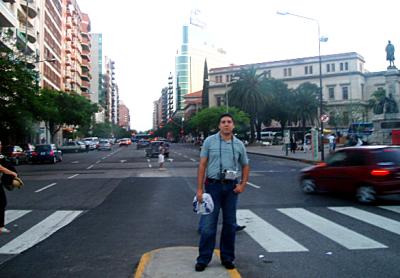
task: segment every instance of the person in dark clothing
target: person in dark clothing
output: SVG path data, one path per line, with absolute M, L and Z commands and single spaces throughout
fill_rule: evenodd
M 290 139 L 290 149 L 292 153 L 296 153 L 295 152 L 297 148 L 297 144 L 295 138 L 295 137 L 293 134 L 292 137 Z
M 7 200 L 3 185 L 1 183 L 0 185 L 0 234 L 6 233 L 10 233 L 10 229 L 9 231 L 5 226 L 5 209 L 7 205 Z M 4 175 L 8 175 L 12 177 L 17 177 L 17 173 L 8 169 L 9 168 L 13 167 L 12 165 L 4 160 L 4 156 L 0 154 L 0 172 L 3 174 L 1 179 L 3 184 L 3 182 L 7 176 Z

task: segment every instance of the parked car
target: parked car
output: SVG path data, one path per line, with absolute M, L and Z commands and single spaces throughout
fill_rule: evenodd
M 159 151 L 160 145 L 162 142 L 164 145 L 164 153 L 165 157 L 169 158 L 169 143 L 162 141 L 152 141 L 145 150 L 146 152 L 146 156 L 149 157 L 154 157 L 159 155 L 160 153 L 160 149 Z
M 39 144 L 41 145 L 36 145 L 35 150 L 32 154 L 32 163 L 48 162 L 52 163 L 61 162 L 62 160 L 62 151 L 58 149 L 57 148 L 55 144 Z
M 71 141 L 67 142 L 59 148 L 63 153 L 72 152 L 76 152 L 74 153 L 80 152 L 84 152 L 86 148 L 84 143 L 77 141 Z
M 112 147 L 111 142 L 110 144 L 109 140 L 105 139 L 101 139 L 99 142 L 98 150 L 107 150 L 111 151 Z
M 26 155 L 27 162 L 30 162 L 31 161 L 32 153 L 35 149 L 34 145 L 33 145 L 29 143 L 24 143 L 19 145 L 21 146 L 21 147 L 24 151 Z
M 25 152 L 20 146 L 14 145 L 8 145 L 10 146 L 3 147 L 3 154 L 6 158 L 9 161 L 15 165 L 19 165 L 22 162 L 27 162 L 27 156 Z
M 377 196 L 388 194 L 400 194 L 400 147 L 388 146 L 362 146 L 358 147 L 350 147 L 341 149 L 330 155 L 325 162 L 314 166 L 308 167 L 302 170 L 300 176 L 300 182 L 302 190 L 306 193 L 323 192 L 336 192 L 354 195 L 359 202 L 366 203 L 370 203 L 376 201 Z

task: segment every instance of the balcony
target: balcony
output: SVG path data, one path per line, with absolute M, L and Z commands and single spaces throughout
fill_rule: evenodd
M 66 57 L 65 60 L 65 65 L 67 66 L 71 66 L 72 61 L 71 60 L 69 57 Z
M 90 89 L 90 82 L 83 80 L 82 81 L 81 88 L 82 90 L 86 89 L 86 90 Z
M 83 71 L 89 71 L 90 69 L 90 65 L 88 61 L 84 59 L 82 61 L 81 67 Z
M 85 50 L 83 48 L 81 55 L 83 56 L 81 57 L 87 60 L 90 61 L 90 51 Z
M 72 18 L 71 17 L 67 17 L 66 21 L 66 25 L 67 29 L 73 28 L 72 27 Z
M 28 16 L 31 18 L 35 18 L 37 15 L 38 14 L 37 9 L 37 5 L 36 5 L 34 0 L 22 0 L 24 1 L 20 1 L 20 4 L 25 13 L 28 12 Z
M 7 7 L 8 6 L 0 2 L 0 26 L 5 27 L 14 27 L 18 25 L 18 22 L 17 18 L 12 11 L 12 10 Z M 2 2 L 6 2 L 8 1 L 4 1 Z
M 37 39 L 36 37 L 36 33 L 33 27 L 28 26 L 21 24 L 19 26 L 19 30 L 18 30 L 25 38 L 25 34 L 27 34 L 27 38 L 30 43 L 35 43 Z
M 90 75 L 88 71 L 82 71 L 81 76 L 82 80 L 89 81 L 90 81 Z

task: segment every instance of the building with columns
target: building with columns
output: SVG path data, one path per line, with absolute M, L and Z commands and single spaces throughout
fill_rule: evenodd
M 364 66 L 365 62 L 364 57 L 355 52 L 348 52 L 321 56 L 322 74 L 322 87 L 323 99 L 326 110 L 331 119 L 336 119 L 335 127 L 346 128 L 353 122 L 362 122 L 372 121 L 373 115 L 368 102 L 374 92 L 380 88 L 386 89 L 385 72 L 370 72 L 366 70 Z M 217 106 L 226 105 L 226 92 L 233 81 L 233 76 L 243 68 L 255 67 L 258 73 L 264 73 L 266 77 L 269 77 L 282 80 L 292 89 L 296 88 L 301 84 L 305 82 L 313 83 L 319 86 L 319 56 L 301 58 L 233 66 L 216 68 L 210 68 L 209 73 L 210 84 L 209 93 L 210 106 Z M 328 123 L 327 127 L 334 127 Z

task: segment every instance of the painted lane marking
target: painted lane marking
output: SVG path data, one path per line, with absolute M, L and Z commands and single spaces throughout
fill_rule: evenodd
M 90 166 L 86 168 L 89 169 L 90 169 L 94 167 L 94 165 L 90 165 Z
M 383 248 L 388 248 L 384 245 L 367 237 L 353 231 L 347 228 L 317 215 L 302 208 L 286 208 L 277 210 L 279 211 L 304 225 L 326 237 L 347 248 L 351 250 Z
M 392 211 L 393 212 L 400 213 L 400 206 L 378 206 L 381 208 Z
M 75 164 L 79 163 L 79 161 L 78 161 L 74 161 L 70 163 Z
M 196 162 L 196 160 L 192 158 L 190 159 L 192 162 Z
M 83 212 L 81 211 L 57 211 L 49 216 L 45 219 L 28 230 L 22 234 L 0 248 L 0 254 L 18 254 L 22 252 L 47 238 L 55 232 L 71 222 L 78 216 Z
M 31 210 L 6 210 L 5 213 L 5 225 L 6 225 L 31 212 Z
M 79 175 L 80 174 L 75 174 L 71 176 L 66 179 L 71 179 Z
M 356 219 L 372 225 L 399 235 L 400 235 L 400 222 L 372 213 L 353 207 L 327 207 L 330 209 L 340 213 Z
M 102 161 L 99 160 L 98 162 L 97 160 L 95 164 L 98 164 Z
M 58 183 L 52 183 L 42 188 L 35 191 L 35 193 L 38 193 L 51 187 L 57 184 Z
M 108 157 L 102 157 L 101 160 L 104 160 Z
M 120 160 L 120 163 L 124 163 L 128 160 Z
M 262 187 L 249 182 L 247 182 L 247 184 L 255 188 L 259 189 Z
M 251 237 L 268 252 L 304 252 L 309 250 L 303 246 L 299 243 L 255 214 L 249 210 L 245 209 L 243 210 L 237 210 L 237 214 L 238 222 L 242 225 L 246 225 L 245 232 Z

